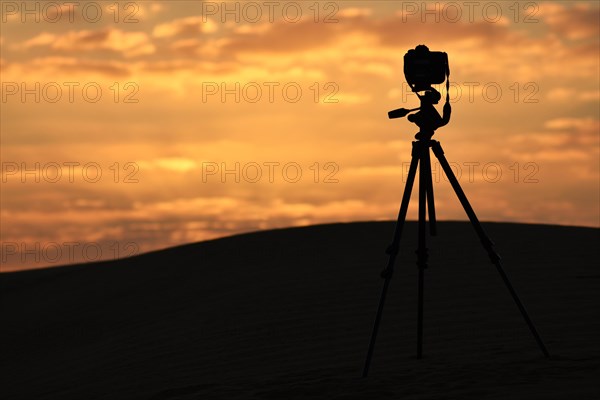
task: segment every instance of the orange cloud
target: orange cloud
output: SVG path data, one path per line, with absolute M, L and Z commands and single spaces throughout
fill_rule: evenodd
M 108 50 L 120 53 L 125 57 L 134 57 L 143 55 L 152 54 L 156 51 L 156 47 L 151 43 L 148 35 L 144 32 L 127 32 L 117 29 L 104 29 L 93 31 L 89 30 L 71 31 L 61 34 L 42 33 L 24 42 L 24 48 L 31 48 L 41 46 L 46 46 L 56 50 L 71 52 L 85 51 L 89 52 L 101 50 Z
M 185 36 L 196 36 L 203 33 L 215 33 L 218 29 L 218 25 L 213 21 L 211 19 L 198 16 L 189 17 L 178 19 L 165 23 L 160 24 L 154 27 L 152 35 L 157 38 L 165 38 Z
M 600 36 L 600 15 L 598 11 L 597 4 L 583 3 L 573 3 L 568 5 L 543 2 L 539 4 L 541 18 L 548 27 L 553 31 L 571 40 L 580 40 Z

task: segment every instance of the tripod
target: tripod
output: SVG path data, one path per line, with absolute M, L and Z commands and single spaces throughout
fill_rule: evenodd
M 436 234 L 435 212 L 430 158 L 430 147 L 439 161 L 467 215 L 491 261 L 495 266 L 545 357 L 550 356 L 531 319 L 501 265 L 499 256 L 494 249 L 494 245 L 483 229 L 477 217 L 448 162 L 439 141 L 431 140 L 434 131 L 429 131 L 428 135 L 420 133 L 416 136 L 418 140 L 413 142 L 412 155 L 407 181 L 402 199 L 392 243 L 386 251 L 389 256 L 388 264 L 381 275 L 385 279 L 373 328 L 363 373 L 363 377 L 367 376 L 371 361 L 382 315 L 386 296 L 399 250 L 399 246 L 418 165 L 419 167 L 418 243 L 417 254 L 418 278 L 418 309 L 417 332 L 417 358 L 422 358 L 423 336 L 423 310 L 424 272 L 427 267 L 428 251 L 426 244 L 426 206 L 429 212 L 430 231 L 432 235 Z

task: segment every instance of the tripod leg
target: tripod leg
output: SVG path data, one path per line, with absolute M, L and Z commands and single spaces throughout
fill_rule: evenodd
M 432 140 L 432 148 L 434 153 L 438 159 L 454 190 L 478 235 L 492 262 L 496 267 L 500 275 L 522 315 L 544 356 L 549 358 L 549 354 L 534 324 L 512 285 L 500 262 L 500 257 L 495 251 L 493 247 L 493 243 L 483 229 L 476 215 L 451 168 L 444 154 L 444 152 L 439 142 Z
M 395 262 L 399 249 L 399 245 L 411 195 L 419 159 L 420 150 L 420 146 L 419 142 L 413 142 L 412 158 L 400 208 L 394 234 L 393 241 L 387 251 L 389 255 L 388 263 L 386 268 L 381 274 L 385 279 L 381 295 L 371 336 L 367 355 L 362 376 L 367 377 L 372 357 L 385 302 L 387 292 L 393 272 Z
M 426 247 L 426 222 L 427 200 L 427 195 L 432 192 L 429 191 L 429 181 L 431 177 L 428 160 L 429 156 L 429 147 L 427 143 L 421 150 L 421 159 L 419 177 L 419 198 L 418 221 L 418 247 L 417 252 L 418 280 L 418 297 L 417 356 L 419 360 L 422 356 L 423 330 L 424 287 L 424 271 L 427 266 L 428 251 Z
M 423 162 L 426 162 L 426 171 L 427 177 L 426 187 L 427 197 L 427 202 L 429 214 L 429 218 L 430 234 L 435 237 L 437 233 L 436 220 L 434 197 L 433 186 L 431 165 L 431 161 L 429 151 L 429 145 L 428 145 L 424 154 Z

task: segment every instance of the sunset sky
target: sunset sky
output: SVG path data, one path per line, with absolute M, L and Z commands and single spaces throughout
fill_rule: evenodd
M 387 110 L 418 107 L 418 99 L 408 91 L 403 74 L 403 54 L 420 43 L 449 54 L 453 113 L 450 123 L 436 132 L 480 220 L 600 227 L 600 132 L 599 2 L 405 2 L 385 1 L 207 2 L 193 1 L 88 2 L 3 2 L 0 41 L 1 94 L 0 113 L 2 177 L 1 204 L 2 272 L 110 258 L 249 231 L 341 221 L 395 219 L 401 197 L 413 138 L 418 128 L 406 120 L 387 120 Z M 463 220 L 467 218 L 439 166 L 434 164 L 436 208 L 439 220 Z M 408 218 L 416 219 L 416 195 L 412 198 Z

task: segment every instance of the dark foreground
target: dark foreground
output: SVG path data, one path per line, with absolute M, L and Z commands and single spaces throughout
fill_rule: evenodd
M 439 223 L 439 236 L 430 243 L 430 268 L 426 271 L 424 359 L 416 360 L 416 224 L 407 224 L 398 265 L 391 287 L 368 380 L 360 378 L 381 286 L 379 274 L 386 261 L 385 249 L 391 238 L 393 222 L 326 225 L 255 233 L 179 247 L 120 261 L 1 275 L 2 302 L 0 338 L 2 346 L 1 397 L 7 399 L 329 399 L 600 399 L 600 321 L 598 314 L 600 286 L 599 229 L 513 224 L 483 224 L 503 258 L 504 266 L 553 356 L 545 360 L 497 273 L 468 223 Z

